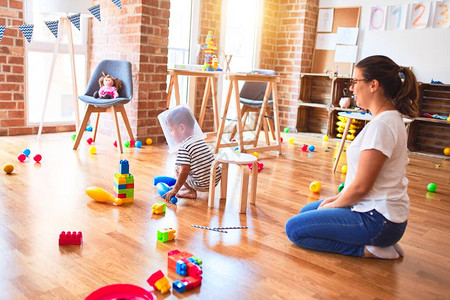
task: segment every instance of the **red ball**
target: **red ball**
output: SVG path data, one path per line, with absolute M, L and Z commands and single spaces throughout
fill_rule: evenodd
M 22 153 L 22 155 L 21 153 L 18 157 L 18 159 L 20 162 L 24 162 L 26 159 L 26 155 Z
M 303 152 L 306 152 L 308 147 L 306 144 L 304 144 L 301 149 Z
M 35 155 L 33 158 L 35 161 L 35 162 L 39 163 L 41 161 L 42 157 L 40 154 Z
M 87 142 L 89 145 L 92 144 L 93 140 L 92 138 L 88 138 L 87 141 Z
M 135 141 L 134 140 L 130 140 L 130 147 L 135 147 Z
M 281 136 L 280 139 L 281 143 L 283 143 L 283 138 Z
M 115 147 L 117 147 L 117 141 L 115 141 L 114 144 Z

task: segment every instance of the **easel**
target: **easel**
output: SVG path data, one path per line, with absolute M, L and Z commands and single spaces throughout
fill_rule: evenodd
M 43 110 L 42 111 L 41 120 L 38 133 L 38 140 L 42 132 L 45 114 L 49 96 L 53 75 L 54 70 L 55 66 L 56 58 L 59 52 L 59 48 L 62 38 L 62 33 L 64 26 L 68 25 L 68 35 L 69 43 L 68 45 L 71 63 L 72 74 L 73 92 L 73 97 L 75 106 L 76 120 L 76 129 L 78 129 L 80 125 L 80 119 L 78 106 L 77 91 L 77 87 L 75 67 L 73 40 L 71 24 L 67 16 L 63 16 L 65 17 L 60 17 L 58 29 L 58 34 L 57 41 L 54 48 L 52 63 L 47 87 L 45 97 Z

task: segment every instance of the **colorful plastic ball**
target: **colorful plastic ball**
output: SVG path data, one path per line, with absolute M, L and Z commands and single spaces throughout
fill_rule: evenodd
M 135 147 L 135 141 L 134 140 L 130 140 L 130 147 Z
M 323 141 L 328 141 L 328 138 L 330 138 L 326 135 L 325 135 L 322 137 Z
M 36 163 L 38 163 L 42 160 L 42 156 L 40 154 L 36 154 L 33 158 Z
M 443 151 L 444 155 L 449 156 L 450 156 L 450 147 L 445 147 Z
M 146 144 L 149 145 L 151 145 L 153 141 L 152 140 L 151 138 L 147 138 L 146 140 Z
M 26 159 L 26 155 L 22 153 L 18 156 L 18 160 L 21 162 L 24 162 Z
M 306 144 L 304 144 L 301 149 L 303 152 L 306 152 L 308 147 Z
M 87 142 L 89 145 L 92 144 L 93 140 L 91 137 L 87 139 Z
M 129 146 L 130 148 L 130 141 L 126 141 L 124 144 L 124 146 L 128 148 Z
M 89 126 L 86 126 L 86 131 L 92 132 L 93 128 L 91 125 L 87 125 Z
M 344 183 L 340 183 L 338 187 L 338 192 L 341 192 L 345 185 Z
M 291 137 L 288 141 L 290 145 L 291 143 L 291 145 L 295 143 L 293 142 L 296 141 L 292 138 Z
M 89 149 L 89 151 L 91 154 L 95 154 L 96 152 L 96 147 L 95 146 L 91 146 Z
M 115 141 L 114 144 L 115 147 L 117 147 L 117 141 Z
M 30 149 L 26 148 L 27 149 L 24 149 L 22 153 L 26 155 L 28 157 L 29 156 L 31 152 Z
M 315 150 L 315 146 L 314 145 L 310 145 L 308 149 L 309 149 L 309 151 L 313 152 Z
M 341 172 L 345 174 L 347 173 L 348 166 L 347 165 L 343 165 L 341 169 Z
M 285 127 L 284 130 L 285 133 L 289 133 L 289 128 L 287 127 Z
M 73 134 L 72 136 L 72 140 L 75 141 L 76 137 L 76 134 Z
M 437 185 L 434 183 L 429 183 L 427 187 L 427 190 L 430 192 L 435 192 L 437 189 Z
M 7 174 L 11 174 L 13 172 L 14 168 L 14 166 L 12 164 L 8 163 L 9 164 L 5 164 L 3 167 L 3 171 Z
M 311 191 L 315 193 L 319 193 L 321 189 L 321 183 L 318 181 L 315 181 L 311 182 L 311 183 L 309 187 Z
M 280 137 L 280 142 L 283 143 L 283 139 L 284 138 Z
M 239 147 L 237 145 L 234 149 L 234 151 L 239 151 Z
M 136 149 L 137 148 L 141 148 L 142 146 L 142 142 L 140 141 L 136 141 L 135 144 Z
M 259 158 L 259 153 L 257 152 L 253 152 L 252 155 L 258 158 Z

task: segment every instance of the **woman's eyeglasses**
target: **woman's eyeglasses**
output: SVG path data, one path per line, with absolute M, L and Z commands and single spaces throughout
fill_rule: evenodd
M 356 83 L 360 81 L 368 81 L 365 79 L 352 79 L 350 83 L 350 88 L 353 88 Z

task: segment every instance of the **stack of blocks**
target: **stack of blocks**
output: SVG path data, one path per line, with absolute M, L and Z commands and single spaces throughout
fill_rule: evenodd
M 201 285 L 202 277 L 202 268 L 201 270 L 202 261 L 197 257 L 188 252 L 181 252 L 178 250 L 174 250 L 168 253 L 168 269 L 172 269 L 178 274 L 183 276 L 187 276 L 186 278 L 173 282 L 173 286 L 174 290 L 180 293 L 192 289 Z
M 133 175 L 129 173 L 129 162 L 126 160 L 120 160 L 119 173 L 115 173 L 114 178 L 114 197 L 119 198 L 125 203 L 132 203 L 134 199 L 134 179 Z
M 217 66 L 213 65 L 213 58 L 215 57 L 214 52 L 214 50 L 218 50 L 217 49 L 213 35 L 213 31 L 209 29 L 207 37 L 204 44 L 201 45 L 201 48 L 205 50 L 205 59 L 203 68 L 203 71 L 215 71 L 216 68 L 217 70 Z
M 147 281 L 154 289 L 160 291 L 161 293 L 165 293 L 169 291 L 171 287 L 169 282 L 167 278 L 166 278 L 161 270 L 159 270 L 149 277 Z

